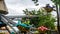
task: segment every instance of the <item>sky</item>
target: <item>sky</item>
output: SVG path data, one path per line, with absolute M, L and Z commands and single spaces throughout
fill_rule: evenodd
M 46 5 L 46 4 L 55 5 L 49 0 L 42 0 L 44 1 L 39 0 L 38 4 L 39 2 L 39 6 L 35 6 L 34 2 L 31 0 L 5 0 L 6 5 L 8 9 L 9 14 L 7 14 L 7 16 L 11 16 L 18 15 L 24 15 L 23 11 L 21 11 L 27 8 L 31 10 L 32 9 L 37 9 Z M 54 15 L 57 13 L 53 12 Z

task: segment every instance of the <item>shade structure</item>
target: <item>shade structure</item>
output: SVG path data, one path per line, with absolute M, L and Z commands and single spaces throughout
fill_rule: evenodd
M 5 4 L 4 0 L 0 0 L 0 13 L 3 14 L 8 14 L 7 8 Z

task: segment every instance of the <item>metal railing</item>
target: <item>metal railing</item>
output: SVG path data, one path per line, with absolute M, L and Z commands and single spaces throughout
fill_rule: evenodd
M 1 15 L 1 20 L 7 25 L 10 26 L 14 33 L 18 34 L 19 33 L 19 29 L 16 26 L 14 26 L 16 23 L 15 23 L 12 20 L 10 20 L 3 15 Z M 11 30 L 10 33 L 11 33 Z M 15 29 L 15 28 L 17 28 Z M 17 29 L 17 30 L 16 30 Z

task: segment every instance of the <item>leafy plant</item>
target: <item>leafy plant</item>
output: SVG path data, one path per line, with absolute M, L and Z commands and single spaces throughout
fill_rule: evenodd
M 51 0 L 51 1 L 60 6 L 60 0 Z
M 39 4 L 38 2 L 37 4 L 38 0 L 31 0 L 34 2 L 35 6 L 38 6 Z
M 30 11 L 27 9 L 25 10 L 23 10 L 26 15 L 33 15 L 31 16 L 35 15 L 39 17 L 34 17 L 30 19 L 30 23 L 35 25 L 37 27 L 41 26 L 45 26 L 49 28 L 50 29 L 54 29 L 55 27 L 54 22 L 56 22 L 55 18 L 52 16 L 51 12 L 52 11 L 48 12 L 47 11 L 43 9 L 39 9 L 38 11 L 34 10 Z

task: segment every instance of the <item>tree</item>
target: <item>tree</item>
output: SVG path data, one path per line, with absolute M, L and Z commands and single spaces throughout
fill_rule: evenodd
M 44 10 L 45 8 L 43 9 L 43 8 L 39 9 L 37 12 L 36 10 L 29 11 L 28 9 L 23 10 L 26 15 L 32 15 L 32 16 L 35 15 L 39 17 L 35 17 L 30 19 L 30 22 L 35 25 L 36 27 L 39 27 L 39 26 L 45 26 L 51 29 L 54 29 L 55 28 L 54 22 L 56 21 L 55 18 L 52 16 L 51 11 L 48 12 L 48 10 L 46 11 Z M 47 7 L 46 7 L 47 8 Z M 27 14 L 28 13 L 28 14 Z
M 38 2 L 37 4 L 38 0 L 32 0 L 37 7 L 39 4 Z
M 60 7 L 60 0 L 50 0 L 57 5 L 59 5 Z
M 59 19 L 59 14 L 60 10 L 57 9 L 60 9 L 60 0 L 51 0 L 56 6 L 57 16 L 58 28 L 59 34 L 60 34 L 60 25 L 59 21 L 60 17 Z M 58 8 L 58 6 L 59 6 L 59 7 Z
M 56 4 L 56 2 L 58 6 L 59 5 L 60 7 L 60 0 L 51 0 L 52 2 Z M 37 4 L 38 0 L 32 0 L 36 5 L 37 6 L 40 4 Z

